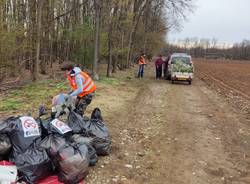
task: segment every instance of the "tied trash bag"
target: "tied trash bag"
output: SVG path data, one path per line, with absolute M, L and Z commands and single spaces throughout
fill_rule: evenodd
M 88 149 L 86 145 L 84 144 L 73 144 L 72 146 L 66 147 L 59 152 L 59 159 L 60 157 L 58 172 L 59 181 L 60 181 L 66 184 L 77 183 L 81 181 L 85 178 L 88 173 L 89 159 Z
M 82 144 L 86 144 L 88 148 L 88 153 L 90 158 L 90 162 L 89 165 L 91 166 L 95 166 L 98 161 L 98 156 L 97 156 L 95 148 L 93 146 L 93 138 L 87 137 L 85 137 L 79 134 L 74 134 L 71 138 L 71 140 L 72 142 Z
M 44 120 L 40 119 L 41 124 L 42 128 L 42 131 L 44 135 L 54 134 L 58 134 L 63 136 L 67 136 L 71 134 L 72 134 L 72 130 L 67 124 L 56 118 L 54 119 L 50 118 L 46 120 Z
M 37 122 L 31 117 L 27 116 L 23 116 L 21 117 L 11 117 L 7 119 L 2 123 L 0 125 L 0 133 L 6 133 L 9 137 L 11 141 L 12 145 L 12 150 L 10 159 L 13 159 L 17 155 L 24 152 L 28 148 L 34 143 L 40 144 L 39 143 L 41 140 L 41 128 L 39 122 Z
M 74 133 L 82 134 L 82 135 L 93 138 L 93 146 L 96 150 L 97 155 L 108 155 L 110 152 L 110 147 L 111 143 L 108 129 L 104 124 L 102 120 L 101 112 L 99 108 L 95 108 L 91 115 L 92 119 L 88 120 L 88 121 L 76 113 L 74 112 L 70 112 L 67 122 L 67 123 L 72 129 Z
M 101 110 L 99 108 L 95 108 L 92 113 L 91 115 L 91 119 L 97 119 L 101 121 L 103 121 L 102 115 L 101 114 Z
M 92 111 L 91 119 L 87 122 L 84 124 L 84 128 L 87 133 L 87 136 L 93 138 L 93 145 L 96 150 L 97 155 L 106 155 L 110 154 L 110 149 L 111 143 L 108 128 L 104 125 L 102 115 L 101 117 L 101 112 L 99 108 L 95 108 L 93 112 Z
M 7 153 L 8 154 L 12 146 L 9 138 L 6 134 L 0 134 L 0 156 L 4 157 Z
M 74 111 L 70 111 L 67 121 L 68 126 L 72 129 L 75 134 L 85 134 L 86 132 L 85 128 L 85 124 L 89 119 L 87 117 L 83 117 L 75 112 Z
M 26 152 L 20 154 L 15 157 L 15 163 L 17 167 L 19 173 L 21 177 L 20 178 L 21 180 L 26 182 L 29 183 L 33 183 L 50 175 L 52 171 L 52 164 L 44 148 L 38 147 L 33 146 L 29 148 L 25 151 Z
M 82 134 L 84 136 L 93 138 L 93 147 L 95 148 L 97 155 L 108 155 L 110 152 L 110 147 L 111 143 L 108 128 L 104 125 L 102 116 L 101 115 L 101 111 L 99 108 L 95 108 L 91 115 L 92 119 L 89 120 L 85 119 L 76 113 L 74 112 L 70 112 L 67 122 L 67 123 L 74 133 Z
M 86 144 L 71 143 L 61 136 L 51 134 L 42 141 L 41 146 L 42 147 L 46 149 L 52 160 L 58 172 L 59 180 L 64 183 L 76 183 L 82 180 L 87 175 L 89 163 L 89 159 L 88 148 Z

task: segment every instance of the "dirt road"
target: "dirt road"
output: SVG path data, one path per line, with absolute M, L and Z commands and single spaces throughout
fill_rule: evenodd
M 153 66 L 149 65 L 146 70 L 146 77 L 142 80 L 131 78 L 132 74 L 123 73 L 123 77 L 127 79 L 120 84 L 112 87 L 99 86 L 100 93 L 96 97 L 89 110 L 98 105 L 103 110 L 103 114 L 112 135 L 112 154 L 107 157 L 101 157 L 96 167 L 90 168 L 90 173 L 85 181 L 89 184 L 103 184 L 107 183 L 134 184 L 250 184 L 250 118 L 249 114 L 244 114 L 229 105 L 227 101 L 213 91 L 207 88 L 203 82 L 196 78 L 192 85 L 178 84 L 172 84 L 167 81 L 161 80 L 155 80 Z

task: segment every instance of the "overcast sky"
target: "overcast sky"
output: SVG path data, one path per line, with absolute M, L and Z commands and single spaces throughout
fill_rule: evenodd
M 183 23 L 183 28 L 180 32 L 172 31 L 168 36 L 168 40 L 171 42 L 188 37 L 209 38 L 217 38 L 219 43 L 226 43 L 230 44 L 241 41 L 245 38 L 250 40 L 250 0 L 196 0 L 196 9 L 194 13 L 188 16 L 188 22 Z

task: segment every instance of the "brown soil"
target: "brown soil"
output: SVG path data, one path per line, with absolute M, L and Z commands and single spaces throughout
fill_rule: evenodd
M 218 60 L 205 60 L 199 59 L 195 61 L 196 76 L 198 77 L 218 92 L 226 97 L 228 101 L 236 107 L 246 112 L 246 113 L 250 113 L 250 105 L 249 107 L 250 99 L 250 62 L 244 61 L 240 61 Z
M 145 70 L 146 77 L 142 80 L 134 78 L 133 73 L 124 72 L 118 74 L 126 79 L 121 85 L 113 86 L 99 84 L 97 94 L 91 105 L 88 109 L 88 114 L 96 105 L 102 109 L 104 118 L 112 136 L 112 151 L 110 156 L 104 157 L 100 157 L 98 164 L 90 169 L 90 173 L 86 179 L 86 184 L 110 184 L 114 183 L 125 184 L 250 184 L 250 118 L 249 113 L 244 113 L 230 104 L 223 96 L 217 93 L 206 85 L 202 80 L 195 78 L 192 85 L 188 85 L 183 83 L 172 84 L 168 81 L 154 79 L 154 69 L 153 64 L 149 64 Z M 200 77 L 199 71 L 206 72 L 203 68 L 209 67 L 214 65 L 203 65 L 201 64 L 196 66 L 196 73 Z M 226 66 L 216 65 L 215 69 L 220 67 L 230 70 L 235 76 L 239 76 L 238 71 Z M 237 89 L 249 96 L 245 89 L 249 89 L 247 84 L 241 89 L 237 83 Z M 249 71 L 243 65 L 241 73 Z M 240 81 L 246 81 L 244 77 L 236 77 Z M 223 72 L 227 77 L 231 77 L 227 72 Z M 232 80 L 228 85 L 234 84 Z

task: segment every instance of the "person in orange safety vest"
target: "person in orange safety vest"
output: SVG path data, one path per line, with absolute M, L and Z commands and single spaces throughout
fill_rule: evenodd
M 138 78 L 143 78 L 144 72 L 144 67 L 146 64 L 145 57 L 147 56 L 145 54 L 141 54 L 141 55 L 138 62 L 139 66 L 138 74 Z
M 76 112 L 81 115 L 83 115 L 88 105 L 91 103 L 93 94 L 96 90 L 96 86 L 94 83 L 94 82 L 88 74 L 84 72 L 78 67 L 74 67 L 74 64 L 72 63 L 63 63 L 61 70 L 66 71 L 67 71 L 67 78 L 70 84 L 72 90 L 69 94 L 69 96 L 73 96 L 71 97 L 77 96 L 76 105 Z

